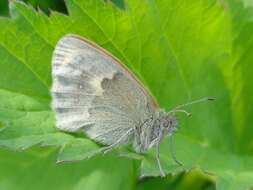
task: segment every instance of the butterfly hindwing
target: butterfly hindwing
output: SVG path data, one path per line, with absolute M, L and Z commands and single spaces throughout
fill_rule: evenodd
M 155 108 L 152 102 L 151 96 L 147 96 L 147 93 L 137 80 L 132 77 L 131 73 L 120 65 L 115 58 L 100 48 L 89 42 L 76 36 L 71 35 L 67 35 L 59 41 L 54 52 L 53 61 L 53 85 L 51 90 L 53 99 L 52 106 L 56 114 L 56 122 L 57 128 L 67 131 L 76 131 L 83 129 L 89 137 L 103 144 L 112 144 L 130 129 L 136 126 L 153 112 Z

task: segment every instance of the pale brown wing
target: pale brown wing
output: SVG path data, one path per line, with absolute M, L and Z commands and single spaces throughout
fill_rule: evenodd
M 111 144 L 129 129 L 134 127 L 154 113 L 157 105 L 153 99 L 135 76 L 122 64 L 110 54 L 103 49 L 88 41 L 77 36 L 71 35 L 67 35 L 60 40 L 56 46 L 53 58 L 53 85 L 51 90 L 53 99 L 52 106 L 56 114 L 57 127 L 62 130 L 71 131 L 84 130 L 88 136 L 97 141 L 104 144 Z

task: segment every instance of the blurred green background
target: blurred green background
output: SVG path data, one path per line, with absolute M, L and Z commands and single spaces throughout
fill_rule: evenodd
M 138 161 L 134 161 L 124 158 L 120 159 L 114 154 L 107 156 L 99 156 L 91 160 L 86 160 L 75 163 L 55 164 L 57 157 L 57 149 L 53 148 L 32 148 L 23 152 L 13 152 L 9 150 L 0 149 L 0 190 L 38 190 L 46 189 L 53 190 L 57 189 L 66 190 L 100 190 L 119 189 L 128 190 L 132 189 L 143 190 L 186 190 L 190 189 L 199 190 L 210 190 L 215 189 L 215 178 L 211 175 L 207 175 L 196 169 L 190 172 L 185 172 L 175 175 L 170 175 L 165 178 L 152 178 L 150 177 L 137 180 L 137 171 Z M 64 0 L 24 0 L 24 2 L 32 6 L 37 10 L 41 10 L 48 15 L 50 15 L 50 10 L 68 14 Z M 0 0 L 0 15 L 4 17 L 9 17 L 8 0 Z M 235 41 L 235 43 L 244 43 L 252 40 L 247 38 L 251 30 L 252 25 L 247 25 L 242 32 L 246 36 L 241 38 L 243 42 Z M 242 23 L 238 20 L 248 14 L 245 10 L 245 14 L 238 16 L 234 14 L 235 25 L 232 26 L 235 28 L 240 27 Z M 121 9 L 125 9 L 124 0 L 113 0 L 112 2 Z M 209 20 L 202 15 L 204 22 L 208 28 Z M 215 10 L 212 13 L 214 18 L 220 12 Z M 251 0 L 244 0 L 245 4 L 253 4 Z M 219 143 L 225 141 L 226 136 L 219 139 Z M 248 138 L 251 138 L 252 133 L 247 131 Z M 208 71 L 206 74 L 203 78 L 208 80 Z M 246 88 L 252 88 L 248 82 Z M 252 47 L 248 47 L 250 53 Z M 230 128 L 230 122 L 226 125 Z M 222 161 L 226 162 L 226 156 Z M 237 168 L 237 162 L 233 165 Z M 223 131 L 222 135 L 228 133 Z M 199 28 L 199 31 L 206 29 Z M 230 180 L 228 171 L 228 181 Z M 241 49 L 240 45 L 236 48 Z M 248 60 L 239 60 L 243 62 Z M 115 167 L 112 167 L 116 161 Z M 244 72 L 248 72 L 246 68 Z M 213 131 L 210 128 L 210 133 Z M 190 15 L 189 16 L 189 20 L 191 20 Z M 204 41 L 203 44 L 208 43 Z M 220 114 L 226 114 L 225 112 Z M 180 15 L 175 15 L 179 17 Z M 215 25 L 216 23 L 211 23 Z M 187 129 L 182 129 L 187 131 Z
M 55 161 L 57 156 L 57 151 L 53 149 L 48 150 L 35 148 L 30 149 L 32 150 L 17 153 L 6 150 L 0 149 L 0 165 L 5 167 L 1 167 L 0 176 L 0 190 L 41 190 L 48 189 L 48 185 L 50 186 L 50 190 L 56 189 L 67 190 L 73 189 L 78 190 L 84 190 L 107 189 L 107 184 L 108 183 L 115 183 L 118 189 L 124 189 L 124 183 L 125 178 L 121 176 L 115 176 L 115 181 L 107 181 L 99 176 L 105 176 L 92 170 L 92 166 L 97 165 L 99 172 L 102 172 L 108 170 L 111 175 L 113 175 L 113 168 L 106 168 L 114 162 L 114 157 L 104 158 L 100 158 L 90 161 L 83 161 L 79 163 L 71 165 L 55 165 Z M 183 173 L 173 176 L 168 176 L 165 178 L 147 178 L 133 182 L 138 184 L 137 190 L 167 190 L 171 189 L 176 190 L 185 190 L 189 189 L 200 190 L 210 190 L 215 189 L 215 186 L 211 179 L 204 176 L 202 174 L 198 169 L 190 173 Z M 39 9 L 49 15 L 51 10 L 57 11 L 68 15 L 64 0 L 23 0 L 23 1 L 39 10 Z M 0 16 L 9 16 L 8 5 L 8 0 L 0 0 Z M 122 174 L 131 167 L 126 160 L 122 160 Z M 112 0 L 119 8 L 124 9 L 124 0 Z M 44 156 L 41 157 L 41 152 L 44 152 Z M 127 177 L 133 178 L 136 176 L 128 176 Z M 91 172 L 90 176 L 85 176 Z M 40 154 L 36 154 L 38 151 Z M 111 184 L 108 187 L 111 188 Z

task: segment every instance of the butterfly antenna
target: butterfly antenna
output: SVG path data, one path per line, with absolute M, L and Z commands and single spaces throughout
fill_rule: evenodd
M 216 99 L 212 97 L 206 97 L 199 99 L 183 104 L 178 106 L 171 110 L 177 110 L 183 107 L 185 107 L 193 104 L 200 103 L 208 101 L 212 101 Z

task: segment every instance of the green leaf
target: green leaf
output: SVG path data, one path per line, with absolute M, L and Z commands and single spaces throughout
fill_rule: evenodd
M 47 0 L 21 0 L 27 4 L 30 4 L 37 9 L 42 10 L 46 13 L 49 14 L 51 9 L 52 10 L 58 11 L 63 13 L 67 13 L 66 7 L 64 1 L 62 0 L 53 1 Z
M 187 108 L 194 115 L 190 118 L 179 116 L 181 126 L 179 132 L 175 136 L 175 152 L 177 159 L 182 162 L 184 166 L 178 166 L 170 156 L 167 138 L 163 143 L 161 149 L 162 164 L 166 172 L 175 174 L 195 168 L 201 169 L 217 181 L 217 189 L 244 189 L 253 185 L 253 158 L 252 154 L 253 146 L 251 135 L 252 129 L 251 123 L 253 96 L 251 84 L 253 53 L 253 19 L 251 4 L 247 1 L 218 1 L 214 0 L 200 1 L 145 0 L 145 1 L 128 0 L 124 10 L 98 0 L 67 0 L 68 16 L 53 11 L 49 17 L 20 2 L 11 2 L 11 19 L 0 18 L 0 55 L 1 59 L 0 70 L 0 123 L 4 128 L 0 134 L 0 145 L 16 150 L 29 148 L 35 145 L 62 147 L 58 158 L 58 162 L 82 160 L 97 153 L 99 147 L 81 134 L 70 134 L 59 131 L 54 127 L 54 114 L 50 109 L 51 63 L 52 52 L 57 41 L 64 35 L 70 33 L 78 34 L 95 42 L 115 55 L 137 75 L 150 90 L 157 99 L 161 107 L 168 110 L 182 103 L 205 96 L 213 96 L 217 99 L 214 103 L 197 105 Z M 136 159 L 142 159 L 140 176 L 156 176 L 160 175 L 155 159 L 154 149 L 148 154 L 140 157 L 133 153 L 124 155 Z M 95 185 L 93 179 L 102 179 L 104 175 L 96 172 L 89 179 L 91 187 Z
M 63 164 L 55 164 L 56 154 L 54 149 L 33 149 L 18 154 L 14 152 L 0 150 L 0 189 L 7 189 L 24 190 L 31 189 L 42 190 L 46 189 L 51 190 L 59 189 L 63 190 L 67 190 L 71 189 L 76 190 L 90 189 L 103 190 L 120 189 L 127 190 L 131 190 L 135 183 L 135 168 L 132 161 L 114 156 L 102 157 L 97 157 L 92 160 L 77 162 L 79 163 Z
M 179 175 L 167 176 L 164 178 L 153 178 L 149 180 L 141 180 L 138 185 L 137 190 L 156 190 L 158 186 L 160 190 L 174 189 L 181 190 L 189 189 L 200 190 L 204 189 L 207 190 L 211 190 L 215 189 L 215 187 L 211 179 L 203 175 L 200 171 L 196 170 L 194 170 L 189 173 L 180 173 Z

